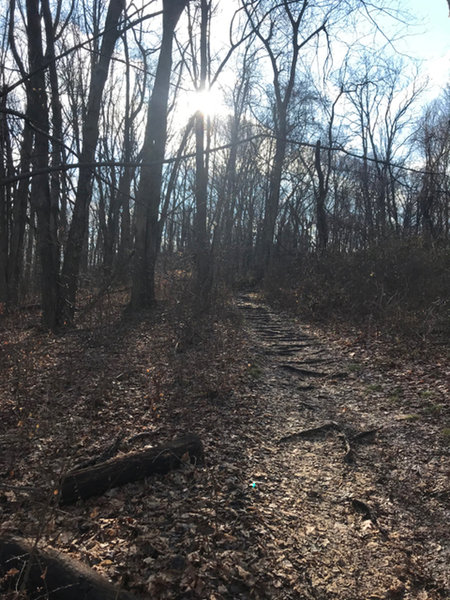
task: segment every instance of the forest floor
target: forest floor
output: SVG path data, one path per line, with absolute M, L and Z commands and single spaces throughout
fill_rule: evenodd
M 18 534 L 71 555 L 142 598 L 167 599 L 439 600 L 450 596 L 450 447 L 449 364 L 443 350 L 413 358 L 405 354 L 396 357 L 378 344 L 367 346 L 355 332 L 327 332 L 268 307 L 253 293 L 238 297 L 220 316 L 193 326 L 176 302 L 136 321 L 122 321 L 116 305 L 97 307 L 98 322 L 85 317 L 79 328 L 59 336 L 38 331 L 33 313 L 0 321 L 0 536 Z M 109 490 L 106 494 L 60 508 L 55 499 L 60 476 L 84 458 L 100 453 L 121 435 L 120 453 L 162 443 L 184 433 L 196 433 L 204 441 L 205 466 L 184 465 L 181 469 Z M 13 573 L 0 579 L 4 592 L 14 590 Z

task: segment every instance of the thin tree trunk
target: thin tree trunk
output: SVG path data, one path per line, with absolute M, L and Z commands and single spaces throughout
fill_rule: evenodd
M 22 179 L 14 189 L 13 198 L 13 212 L 11 236 L 8 266 L 8 303 L 12 306 L 17 305 L 19 294 L 19 284 L 23 269 L 23 264 L 24 240 L 26 225 L 26 214 L 29 195 L 29 179 Z M 25 123 L 22 135 L 21 150 L 20 154 L 19 173 L 28 172 L 30 164 L 34 137 L 31 128 Z
M 317 230 L 317 241 L 318 249 L 321 253 L 326 249 L 328 242 L 328 227 L 326 213 L 325 202 L 327 194 L 327 187 L 321 164 L 321 147 L 320 140 L 318 140 L 315 149 L 315 167 L 318 179 L 318 187 L 316 195 Z
M 7 203 L 7 195 L 5 186 L 1 186 L 0 191 L 0 314 L 3 310 L 3 306 L 7 301 L 7 273 L 8 251 L 8 236 Z M 2 165 L 0 165 L 0 178 L 4 177 Z
M 127 268 L 131 250 L 131 230 L 130 207 L 130 193 L 131 183 L 136 169 L 125 165 L 120 177 L 118 193 L 120 217 L 120 231 L 118 243 L 117 269 L 119 278 L 123 281 L 127 281 Z M 125 81 L 125 105 L 124 128 L 124 147 L 123 152 L 124 162 L 131 162 L 132 150 L 132 142 L 134 139 L 134 133 L 133 122 L 137 114 L 137 110 L 131 112 L 130 89 L 130 67 L 128 41 L 126 31 L 122 38 L 123 42 L 126 62 Z
M 8 256 L 10 232 L 10 221 L 9 216 L 10 206 L 9 187 L 2 185 L 0 187 L 0 313 L 3 309 L 3 305 L 7 303 L 8 299 Z M 0 117 L 0 180 L 7 178 L 10 150 L 8 124 L 6 114 L 1 112 Z M 2 108 L 6 108 L 6 93 L 2 98 Z
M 259 271 L 258 276 L 261 276 L 267 272 L 271 263 L 273 250 L 273 241 L 275 233 L 276 221 L 278 215 L 282 174 L 282 169 L 286 151 L 286 116 L 284 106 L 277 109 L 279 111 L 278 115 L 280 122 L 280 126 L 277 132 L 275 154 L 270 174 L 269 185 L 269 192 L 265 203 L 265 207 L 259 261 Z
M 52 137 L 53 135 L 51 161 L 52 166 L 63 165 L 66 161 L 66 153 L 62 142 L 63 138 L 63 126 L 62 107 L 59 89 L 59 81 L 55 58 L 55 48 L 53 32 L 56 25 L 53 21 L 50 7 L 49 0 L 41 0 L 46 34 L 46 60 L 48 64 L 51 93 L 52 123 Z M 64 239 L 67 224 L 66 207 L 66 194 L 65 177 L 64 172 L 54 171 L 51 176 L 50 187 L 50 193 L 52 210 L 58 218 L 57 227 L 61 237 Z M 59 144 L 57 140 L 62 140 Z
M 199 109 L 195 116 L 196 162 L 195 196 L 196 202 L 195 229 L 195 248 L 196 280 L 195 291 L 197 298 L 197 305 L 200 310 L 204 310 L 208 304 L 210 299 L 212 282 L 212 270 L 210 262 L 209 247 L 207 236 L 207 206 L 208 184 L 208 173 L 205 152 L 205 115 Z M 208 67 L 208 46 L 207 33 L 210 5 L 208 0 L 201 0 L 200 65 L 200 79 L 199 92 L 205 91 L 206 87 Z

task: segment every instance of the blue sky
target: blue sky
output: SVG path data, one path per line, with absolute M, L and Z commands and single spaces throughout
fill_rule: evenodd
M 417 18 L 417 23 L 413 26 L 408 28 L 410 36 L 400 44 L 402 50 L 414 57 L 424 60 L 422 70 L 423 74 L 428 74 L 433 92 L 438 93 L 438 88 L 444 88 L 450 81 L 450 25 L 449 8 L 447 0 L 402 0 L 403 7 L 409 11 L 413 17 Z
M 391 36 L 397 37 L 394 46 L 397 51 L 420 61 L 419 82 L 428 77 L 429 82 L 421 96 L 417 106 L 426 104 L 439 96 L 441 92 L 450 82 L 450 25 L 449 8 L 447 0 L 385 0 L 379 1 L 368 2 L 370 12 L 374 14 L 381 29 L 392 40 Z M 213 29 L 213 36 L 217 42 L 227 48 L 228 44 L 228 24 L 232 14 L 239 5 L 239 0 L 215 0 L 219 7 L 220 18 L 216 19 Z M 392 18 L 382 18 L 375 8 L 382 3 L 387 9 L 391 8 L 394 14 L 397 8 L 405 12 L 405 22 L 409 25 L 404 25 Z M 351 36 L 351 32 L 343 30 L 339 33 L 345 44 L 339 49 L 339 45 L 335 44 L 333 56 L 335 60 L 335 66 L 339 65 L 339 55 L 344 56 L 347 50 L 345 42 L 350 43 L 346 36 Z M 381 46 L 387 43 L 382 34 L 376 39 Z M 220 84 L 226 79 L 226 73 L 221 73 Z M 362 25 L 356 32 L 356 38 L 362 31 Z

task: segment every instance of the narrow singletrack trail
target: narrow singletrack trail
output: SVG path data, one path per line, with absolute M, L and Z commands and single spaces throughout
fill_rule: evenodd
M 255 356 L 253 393 L 255 398 L 254 410 L 248 414 L 245 468 L 250 485 L 239 507 L 247 514 L 248 550 L 254 558 L 241 557 L 251 572 L 266 574 L 265 581 L 255 582 L 252 593 L 235 593 L 240 597 L 359 600 L 403 599 L 432 600 L 448 597 L 449 519 L 445 456 L 437 456 L 426 441 L 433 435 L 432 429 L 402 418 L 402 409 L 389 404 L 389 387 L 393 383 L 371 371 L 370 378 L 379 377 L 377 386 L 386 386 L 386 393 L 374 401 L 374 384 L 368 384 L 367 373 L 354 373 L 345 359 L 292 319 L 269 308 L 250 293 L 239 297 L 237 301 Z

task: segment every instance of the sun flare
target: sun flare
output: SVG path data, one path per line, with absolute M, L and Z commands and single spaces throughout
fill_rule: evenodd
M 224 100 L 222 94 L 218 91 L 214 89 L 207 89 L 209 90 L 195 91 L 186 93 L 186 96 L 181 103 L 182 114 L 188 119 L 198 111 L 199 111 L 206 117 L 212 118 L 225 112 L 226 108 L 224 104 Z
M 200 111 L 206 116 L 212 116 L 219 113 L 223 110 L 223 100 L 220 94 L 216 90 L 204 90 L 193 93 L 192 102 L 194 112 Z

